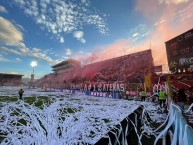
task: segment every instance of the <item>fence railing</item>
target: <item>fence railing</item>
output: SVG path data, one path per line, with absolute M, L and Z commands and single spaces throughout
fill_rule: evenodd
M 182 112 L 180 108 L 171 101 L 170 104 L 169 109 L 169 113 L 168 122 L 165 128 L 156 138 L 154 145 L 156 145 L 157 141 L 163 136 L 167 136 L 166 135 L 172 126 L 173 130 L 173 137 L 171 141 L 171 145 L 177 145 L 175 144 L 184 145 L 192 145 L 193 143 L 193 131 L 191 127 L 188 124 L 182 114 Z

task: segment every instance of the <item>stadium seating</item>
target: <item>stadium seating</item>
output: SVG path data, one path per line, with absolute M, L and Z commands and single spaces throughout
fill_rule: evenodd
M 66 69 L 64 69 L 57 73 L 57 72 L 49 74 L 41 79 L 37 81 L 36 85 L 43 86 L 41 85 L 52 87 L 64 87 L 64 85 L 68 85 L 65 83 L 74 83 L 95 82 L 114 82 L 119 81 L 123 82 L 138 83 L 143 81 L 145 76 L 146 75 L 150 72 L 154 72 L 154 68 L 152 55 L 151 50 L 147 50 L 145 51 L 144 51 L 119 57 L 107 60 L 86 65 L 82 67 L 77 65 L 74 67 L 70 67 L 61 66 Z M 55 70 L 57 70 L 57 67 L 55 67 Z

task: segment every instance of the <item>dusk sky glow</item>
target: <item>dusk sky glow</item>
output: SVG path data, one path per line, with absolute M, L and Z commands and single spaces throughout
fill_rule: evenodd
M 193 28 L 193 0 L 0 0 L 0 73 L 11 73 L 22 74 L 24 78 L 30 77 L 32 71 L 31 62 L 36 61 L 38 65 L 36 67 L 35 77 L 40 78 L 46 74 L 51 73 L 51 66 L 59 62 L 72 58 L 80 61 L 84 64 L 90 63 L 116 57 L 143 50 L 152 49 L 154 64 L 158 65 L 167 63 L 166 57 L 165 42 L 180 34 Z

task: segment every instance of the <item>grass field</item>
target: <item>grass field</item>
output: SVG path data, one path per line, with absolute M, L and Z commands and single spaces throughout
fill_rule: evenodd
M 119 99 L 114 99 L 98 97 L 94 97 L 77 94 L 66 94 L 63 92 L 45 92 L 40 89 L 30 89 L 24 88 L 25 92 L 22 100 L 19 100 L 18 97 L 17 92 L 19 88 L 13 88 L 10 87 L 6 88 L 0 88 L 0 139 L 1 144 L 13 144 L 17 145 L 24 144 L 60 144 L 70 145 L 75 144 L 93 144 L 99 140 L 102 137 L 116 125 L 137 108 L 141 105 L 144 105 L 151 113 L 153 118 L 159 120 L 164 117 L 163 115 L 157 116 L 157 114 L 151 112 L 156 112 L 156 108 L 155 104 L 148 102 L 131 101 Z
M 59 142 L 65 144 L 72 144 L 85 143 L 94 144 L 98 140 L 115 125 L 117 124 L 129 114 L 135 110 L 139 105 L 134 102 L 123 100 L 118 100 L 106 98 L 100 98 L 85 96 L 75 95 L 71 95 L 58 92 L 54 92 L 30 91 L 25 91 L 24 99 L 19 100 L 17 95 L 17 91 L 11 90 L 1 91 L 0 104 L 1 111 L 0 112 L 0 127 L 1 144 L 26 144 L 26 142 L 30 144 L 58 144 Z M 10 94 L 10 95 L 5 96 L 1 93 Z

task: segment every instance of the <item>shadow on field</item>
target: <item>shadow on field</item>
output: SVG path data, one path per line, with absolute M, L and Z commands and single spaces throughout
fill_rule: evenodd
M 141 106 L 123 120 L 105 135 L 107 137 L 103 137 L 94 145 L 109 145 L 109 143 L 112 144 L 118 144 L 125 145 L 123 144 L 134 145 L 138 145 L 139 143 L 139 135 L 142 134 L 141 141 L 142 145 L 153 145 L 155 140 L 155 136 L 153 135 L 148 134 L 147 132 L 143 132 L 143 126 L 141 118 L 142 118 L 143 108 L 142 106 Z M 149 116 L 146 112 L 146 118 L 151 124 L 150 123 L 151 128 L 156 128 L 160 126 L 162 124 L 153 122 L 152 121 Z M 162 140 L 158 140 L 158 141 L 156 145 L 162 145 Z M 163 129 L 162 127 L 161 130 Z

